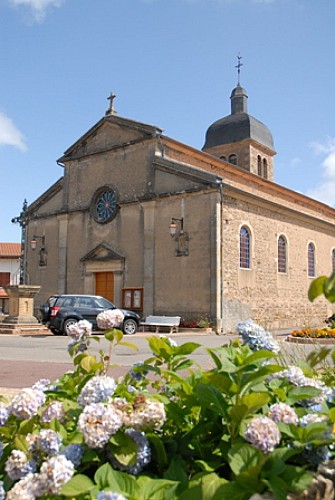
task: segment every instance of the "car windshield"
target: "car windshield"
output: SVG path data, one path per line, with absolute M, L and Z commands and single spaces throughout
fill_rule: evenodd
M 98 307 L 104 309 L 113 309 L 115 308 L 114 304 L 113 304 L 104 298 L 102 297 L 96 297 L 95 300 Z

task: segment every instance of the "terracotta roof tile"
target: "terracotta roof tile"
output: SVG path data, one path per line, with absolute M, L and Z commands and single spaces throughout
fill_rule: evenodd
M 3 257 L 7 258 L 11 257 L 16 258 L 14 257 L 19 257 L 21 254 L 21 243 L 1 243 L 0 241 L 0 258 Z

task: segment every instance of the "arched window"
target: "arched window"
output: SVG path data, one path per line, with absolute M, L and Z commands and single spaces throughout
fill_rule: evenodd
M 313 244 L 314 243 L 309 243 L 308 248 L 308 276 L 310 277 L 314 277 L 315 275 L 315 248 Z
M 240 268 L 250 268 L 250 233 L 248 229 L 244 226 L 240 228 L 239 242 L 239 246 Z
M 262 176 L 262 171 L 261 156 L 259 155 L 258 154 L 257 159 L 258 175 L 261 176 Z
M 281 235 L 278 239 L 278 272 L 285 273 L 287 272 L 287 245 L 285 237 Z
M 335 249 L 333 249 L 332 252 L 332 271 L 335 272 Z
M 232 154 L 230 155 L 229 156 L 229 160 L 228 158 L 229 163 L 236 165 L 237 165 L 237 156 L 236 154 Z
M 268 177 L 268 170 L 267 161 L 264 157 L 263 162 L 263 176 L 266 180 Z
M 221 157 L 220 155 L 220 159 L 224 161 L 226 161 L 226 156 L 222 155 Z

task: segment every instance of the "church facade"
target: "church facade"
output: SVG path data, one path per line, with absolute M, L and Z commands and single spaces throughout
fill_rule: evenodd
M 238 321 L 250 318 L 268 328 L 320 325 L 331 312 L 325 300 L 319 298 L 313 303 L 308 302 L 307 293 L 310 282 L 315 276 L 331 274 L 335 266 L 335 209 L 274 183 L 274 146 L 272 136 L 267 127 L 247 112 L 247 92 L 238 84 L 231 94 L 231 113 L 208 127 L 203 150 L 198 150 L 168 137 L 157 127 L 120 117 L 114 111 L 112 100 L 106 115 L 72 145 L 57 162 L 64 170 L 63 176 L 27 208 L 26 239 L 35 241 L 36 249 L 26 248 L 27 274 L 30 284 L 41 285 L 36 307 L 54 293 L 83 293 L 103 295 L 121 307 L 135 310 L 144 317 L 150 314 L 181 316 L 184 321 L 208 321 L 218 333 L 233 331 Z

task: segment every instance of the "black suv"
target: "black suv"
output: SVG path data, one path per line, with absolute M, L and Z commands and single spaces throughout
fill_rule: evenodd
M 87 295 L 54 295 L 48 299 L 47 304 L 40 305 L 41 320 L 51 331 L 54 335 L 69 335 L 69 327 L 81 320 L 85 319 L 92 323 L 93 329 L 97 329 L 97 325 L 96 318 L 98 314 L 105 310 L 118 308 L 112 303 L 101 296 Z M 124 315 L 124 320 L 120 328 L 126 334 L 135 334 L 140 322 L 140 316 L 136 313 L 132 311 L 120 309 Z

